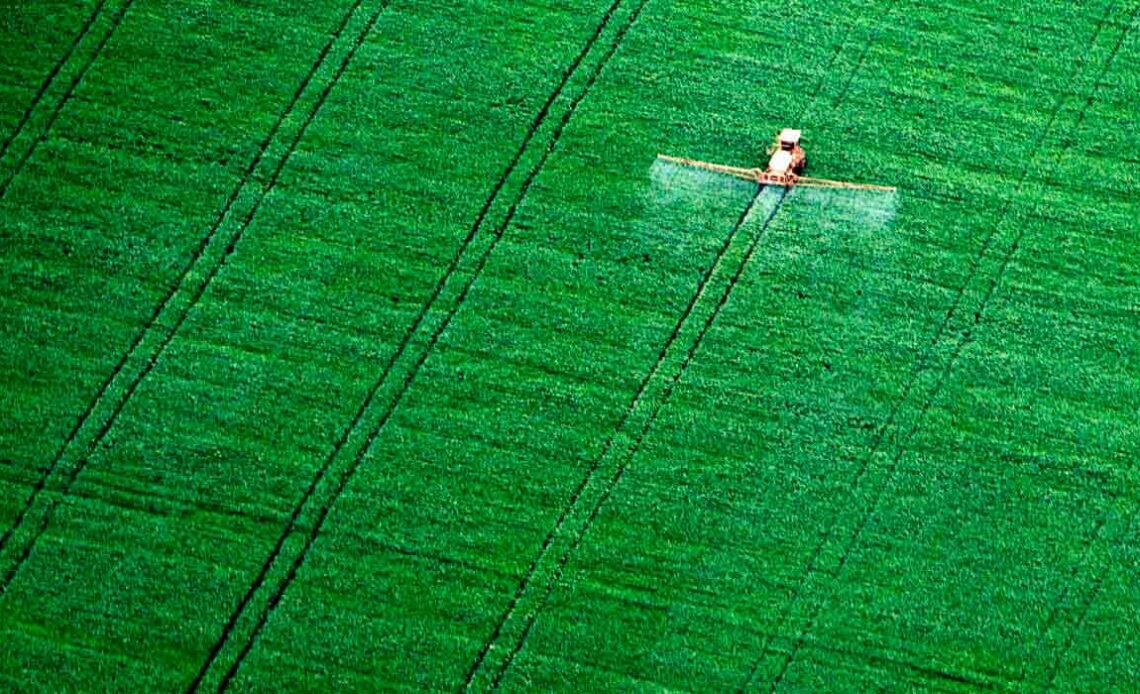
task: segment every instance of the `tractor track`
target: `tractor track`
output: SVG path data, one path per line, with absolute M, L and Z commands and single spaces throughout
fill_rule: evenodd
M 169 304 L 184 288 L 189 277 L 205 255 L 243 191 L 249 183 L 284 123 L 292 113 L 363 0 L 356 0 L 342 19 L 266 137 L 239 182 L 225 202 L 210 230 L 198 245 L 178 280 L 174 283 L 90 402 L 51 462 L 44 470 L 12 524 L 0 539 L 0 553 L 24 523 L 27 515 L 54 475 L 66 453 L 74 444 L 99 404 L 107 395 L 147 336 L 152 334 Z M 188 302 L 174 318 L 172 324 L 142 368 L 132 379 L 71 470 L 62 486 L 61 495 L 65 495 L 88 463 L 88 458 L 103 440 L 140 384 L 151 371 L 227 259 L 265 199 L 275 186 L 285 165 L 332 90 L 347 68 L 348 62 L 389 3 L 383 1 L 346 58 L 313 105 L 261 192 L 228 242 L 222 256 L 208 271 Z M 54 501 L 45 510 L 45 520 L 31 538 L 13 567 L 6 572 L 0 585 L 0 597 L 4 594 L 43 532 L 58 501 Z
M 172 285 L 104 382 L 100 386 L 42 475 L 33 488 L 31 496 L 17 515 L 13 524 L 0 538 L 0 551 L 2 551 L 13 533 L 22 523 L 36 496 L 41 493 L 66 452 L 70 448 L 97 406 L 103 399 L 130 359 L 135 353 L 144 339 L 154 328 L 166 307 L 182 287 L 184 282 L 207 248 L 263 158 L 277 133 L 297 102 L 335 41 L 340 35 L 352 14 L 362 2 L 357 0 L 322 51 L 295 93 L 291 102 L 278 118 L 260 145 L 258 152 L 247 167 L 241 179 L 224 203 L 209 231 L 193 252 L 190 260 L 179 277 Z M 87 455 L 93 449 L 93 445 L 88 448 Z
M 0 201 L 5 198 L 13 182 L 22 171 L 41 143 L 45 141 L 65 107 L 69 103 L 78 87 L 92 66 L 100 56 L 106 46 L 121 24 L 126 14 L 133 5 L 134 0 L 126 0 L 111 20 L 111 25 L 96 46 L 94 51 L 72 79 L 59 102 L 55 106 L 39 134 L 19 159 L 12 170 L 0 184 Z M 67 53 L 70 54 L 90 29 L 89 24 Z M 45 84 L 44 88 L 36 97 L 37 102 L 54 79 L 54 75 Z M 28 110 L 21 124 L 25 124 L 31 116 L 31 109 Z M 98 13 L 91 15 L 90 22 L 92 24 L 99 18 Z M 65 62 L 60 62 L 57 67 L 61 70 Z M 16 139 L 14 133 L 12 140 Z M 101 11 L 102 4 L 98 7 Z
M 550 531 L 546 535 L 537 552 L 491 634 L 481 647 L 467 673 L 462 689 L 470 686 L 493 645 L 498 641 L 505 626 L 514 612 L 538 570 L 542 558 L 548 552 L 556 537 L 577 505 L 615 441 L 618 433 L 625 428 L 627 422 L 648 390 L 650 383 L 663 364 L 670 349 L 704 293 L 705 289 L 759 197 L 758 192 L 752 198 L 732 228 L 700 280 L 696 290 L 660 350 L 656 362 L 641 380 L 632 400 L 623 413 L 610 437 L 604 442 L 599 454 L 591 462 Z
M 501 192 L 550 114 L 552 109 L 625 0 L 614 0 L 586 44 L 564 72 L 560 82 L 541 108 L 510 163 L 496 183 L 448 267 L 414 320 L 361 405 L 299 501 L 256 577 L 233 612 L 187 691 L 198 691 L 235 631 L 239 622 L 256 595 L 264 586 L 290 538 L 297 532 L 302 515 L 354 432 L 365 418 L 381 388 L 387 383 L 396 365 L 469 250 Z M 299 552 L 270 596 L 237 656 L 220 680 L 218 691 L 228 688 L 276 607 L 297 576 L 337 500 L 363 462 L 365 455 L 393 414 L 441 337 L 464 303 L 469 293 L 556 146 L 580 103 L 585 99 L 648 0 L 643 0 L 585 83 L 581 93 L 572 99 L 535 166 L 529 172 L 503 219 L 490 233 L 491 238 L 451 308 L 446 312 L 392 398 L 337 481 L 327 500 L 321 504 Z
M 1109 564 L 1105 564 L 1094 576 L 1091 590 L 1077 608 L 1076 616 L 1061 648 L 1054 658 L 1046 674 L 1043 691 L 1052 691 L 1063 660 L 1074 644 L 1077 634 L 1082 627 L 1093 604 L 1102 590 Z M 1105 85 L 1105 80 L 1125 41 L 1140 15 L 1140 4 L 1133 9 L 1128 22 L 1120 26 L 1121 34 L 1113 48 L 1079 114 L 1073 132 L 1083 124 L 1089 107 L 1095 102 L 1096 93 Z M 1077 567 L 1084 565 L 1092 553 L 1093 549 L 1100 541 L 1110 518 L 1103 516 L 1098 518 L 1093 531 L 1088 537 L 1082 550 L 1082 561 Z M 1039 644 L 1043 643 L 1045 636 L 1059 620 L 1062 605 L 1066 603 L 1074 587 L 1068 582 L 1050 611 Z M 1124 537 L 1129 536 L 1135 517 L 1135 512 L 1129 517 Z M 1077 569 L 1072 578 L 1076 579 Z M 1023 668 L 1022 679 L 1026 674 Z
M 856 76 L 862 70 L 870 51 L 871 47 L 878 35 L 880 29 L 876 28 L 869 38 L 864 44 L 856 64 L 849 73 L 839 93 L 833 101 L 831 105 L 832 110 L 837 109 L 845 100 L 848 94 Z M 835 57 L 838 58 L 838 52 Z M 830 64 L 828 70 L 830 70 Z
M 1073 621 L 1072 628 L 1066 635 L 1062 646 L 1054 657 L 1047 670 L 1041 692 L 1048 692 L 1054 689 L 1062 662 L 1071 649 L 1075 642 L 1078 634 L 1085 624 L 1090 610 L 1103 589 L 1109 565 L 1107 563 L 1101 571 L 1096 574 L 1093 580 L 1092 588 L 1080 603 L 1076 611 L 1076 617 Z M 1123 537 L 1127 539 L 1131 535 L 1136 516 L 1134 512 L 1129 518 Z M 1053 613 L 1057 613 L 1068 592 L 1068 585 L 1051 613 L 1051 617 L 1055 622 L 1056 618 Z M 1089 549 L 1100 537 L 1100 533 L 1104 526 L 1104 522 L 1100 522 L 1094 536 L 1089 541 Z
M 547 534 L 490 636 L 480 649 L 460 689 L 470 689 L 490 651 L 498 641 L 534 579 L 545 556 L 550 552 L 555 540 L 579 505 L 585 493 L 617 439 L 647 393 L 653 380 L 661 370 L 669 353 L 705 292 L 708 285 L 740 230 L 745 225 L 764 189 L 762 185 L 756 191 L 735 223 L 699 282 L 697 288 L 664 343 L 653 366 L 647 371 L 626 410 L 575 488 L 552 528 Z M 603 485 L 601 494 L 593 504 L 585 521 L 575 534 L 570 546 L 559 556 L 557 564 L 545 586 L 537 606 L 527 614 L 522 631 L 491 679 L 490 688 L 496 690 L 518 654 L 522 649 L 538 617 L 561 578 L 570 558 L 580 545 L 628 468 L 630 463 L 695 356 L 703 340 L 722 310 L 787 196 L 785 190 L 748 246 L 744 257 L 726 286 L 718 302 L 694 338 L 682 362 L 626 451 L 625 460 L 617 465 L 613 474 Z M 830 56 L 822 76 L 797 116 L 801 117 L 819 95 L 827 81 L 827 76 L 846 46 L 850 32 L 850 27 Z M 860 67 L 867 54 L 865 50 L 859 61 Z
M 600 496 L 590 509 L 589 514 L 568 548 L 559 556 L 558 564 L 544 588 L 538 606 L 527 615 L 522 632 L 493 677 L 491 687 L 496 690 L 518 654 L 522 649 L 540 613 L 545 607 L 561 577 L 572 555 L 579 547 L 638 452 L 661 411 L 670 400 L 673 392 L 696 355 L 704 338 L 712 328 L 778 213 L 790 191 L 783 189 L 778 200 L 753 236 L 741 261 L 737 264 L 736 271 L 725 286 L 717 303 L 700 328 L 689 347 L 683 360 L 666 385 L 660 397 L 652 408 L 646 420 L 623 455 L 624 460 L 616 466 L 613 475 L 603 485 Z M 765 187 L 760 187 L 749 203 L 730 235 L 734 237 L 747 221 Z M 601 465 L 600 457 L 588 472 L 592 476 Z M 617 435 L 617 431 L 606 444 L 608 449 Z M 653 374 L 659 369 L 663 359 L 655 365 Z M 684 318 L 675 330 L 679 334 Z M 630 408 L 623 420 L 633 413 Z M 702 285 L 697 297 L 705 290 Z M 638 393 L 637 399 L 644 394 Z
M 1050 664 L 1045 676 L 1045 681 L 1042 687 L 1043 692 L 1051 691 L 1055 685 L 1056 678 L 1059 673 L 1062 662 L 1076 640 L 1076 636 L 1084 625 L 1088 613 L 1103 587 L 1105 575 L 1101 573 L 1095 577 L 1092 589 L 1080 605 L 1077 611 L 1077 617 L 1073 623 L 1073 627 L 1067 634 L 1062 647 L 1057 653 Z M 1068 584 L 1050 614 L 1050 621 L 1055 621 L 1059 612 L 1060 605 L 1064 602 L 1069 592 Z M 1104 523 L 1100 523 L 1095 534 L 1098 538 Z M 1086 549 L 1090 551 L 1093 543 L 1091 539 Z
M 995 273 L 989 279 L 967 328 L 963 330 L 933 386 L 918 404 L 914 422 L 898 442 L 898 448 L 885 471 L 885 479 L 877 491 L 873 493 L 867 508 L 848 538 L 836 566 L 828 575 L 835 580 L 845 566 L 860 537 L 880 504 L 886 489 L 892 481 L 909 442 L 918 431 L 964 349 L 972 340 L 974 330 L 978 325 L 1029 226 L 1022 224 L 1002 255 Z M 958 289 L 950 306 L 883 425 L 849 486 L 853 492 L 869 471 L 872 460 L 895 423 L 918 381 L 919 375 L 928 369 L 936 348 L 954 317 L 959 313 L 963 298 L 981 269 L 982 263 L 1006 218 L 1004 214 L 985 237 L 966 277 Z M 780 632 L 809 577 L 819 572 L 817 562 L 837 530 L 837 524 L 833 523 L 814 549 L 800 581 L 794 589 L 777 622 L 739 689 L 743 691 L 754 677 L 775 635 Z M 1055 102 L 1046 126 L 1039 131 L 1010 199 L 1015 199 L 1028 179 L 1031 166 L 1043 147 L 1071 93 L 1063 92 Z M 822 601 L 811 612 L 804 626 L 799 632 L 769 688 L 770 693 L 776 691 L 782 683 L 792 663 L 816 624 L 823 607 Z M 1089 45 L 1095 45 L 1117 3 L 1113 0 L 1108 4 L 1094 31 Z M 1112 52 L 1092 91 L 1097 91 L 1123 40 L 1123 36 Z M 1083 60 L 1078 62 L 1068 83 L 1077 79 L 1086 65 Z M 1091 101 L 1090 95 L 1081 110 L 1082 115 Z
M 2 161 L 13 141 L 17 139 L 30 120 L 33 113 L 54 81 L 68 62 L 76 49 L 90 31 L 106 6 L 108 0 L 99 0 L 83 24 L 72 42 L 48 73 L 30 102 L 13 131 L 0 145 L 0 161 Z

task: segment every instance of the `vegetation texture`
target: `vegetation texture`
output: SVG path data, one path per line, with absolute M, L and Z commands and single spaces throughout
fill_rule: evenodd
M 1139 1 L 663 0 L 43 0 L 8 4 L 0 18 L 0 689 L 5 691 L 428 690 L 1129 691 L 1140 678 L 1140 469 L 1140 209 Z M 765 189 L 659 163 L 658 151 L 751 167 L 780 126 L 803 127 L 813 176 L 897 185 L 899 193 Z

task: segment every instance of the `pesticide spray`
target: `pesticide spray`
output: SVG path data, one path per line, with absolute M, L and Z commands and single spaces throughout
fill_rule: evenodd
M 738 178 L 728 177 L 709 171 L 686 166 L 658 158 L 652 164 L 650 173 L 653 185 L 654 203 L 667 205 L 707 196 L 712 192 L 733 195 L 745 200 L 755 191 L 755 186 Z

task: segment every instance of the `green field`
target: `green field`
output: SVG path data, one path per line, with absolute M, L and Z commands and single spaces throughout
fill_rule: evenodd
M 1140 0 L 1066 3 L 710 0 L 499 1 L 339 0 L 46 0 L 5 5 L 0 32 L 0 691 L 652 690 L 824 692 L 919 691 L 1135 691 L 1140 677 L 1140 468 Z M 657 152 L 756 166 L 775 131 L 803 127 L 812 176 L 896 185 L 897 193 L 767 188 L 661 163 Z

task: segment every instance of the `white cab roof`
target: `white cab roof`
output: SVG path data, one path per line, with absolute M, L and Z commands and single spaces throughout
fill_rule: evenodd
M 789 142 L 793 144 L 798 144 L 801 138 L 801 130 L 795 129 L 790 129 L 784 128 L 779 135 L 779 140 L 781 143 L 785 142 Z

